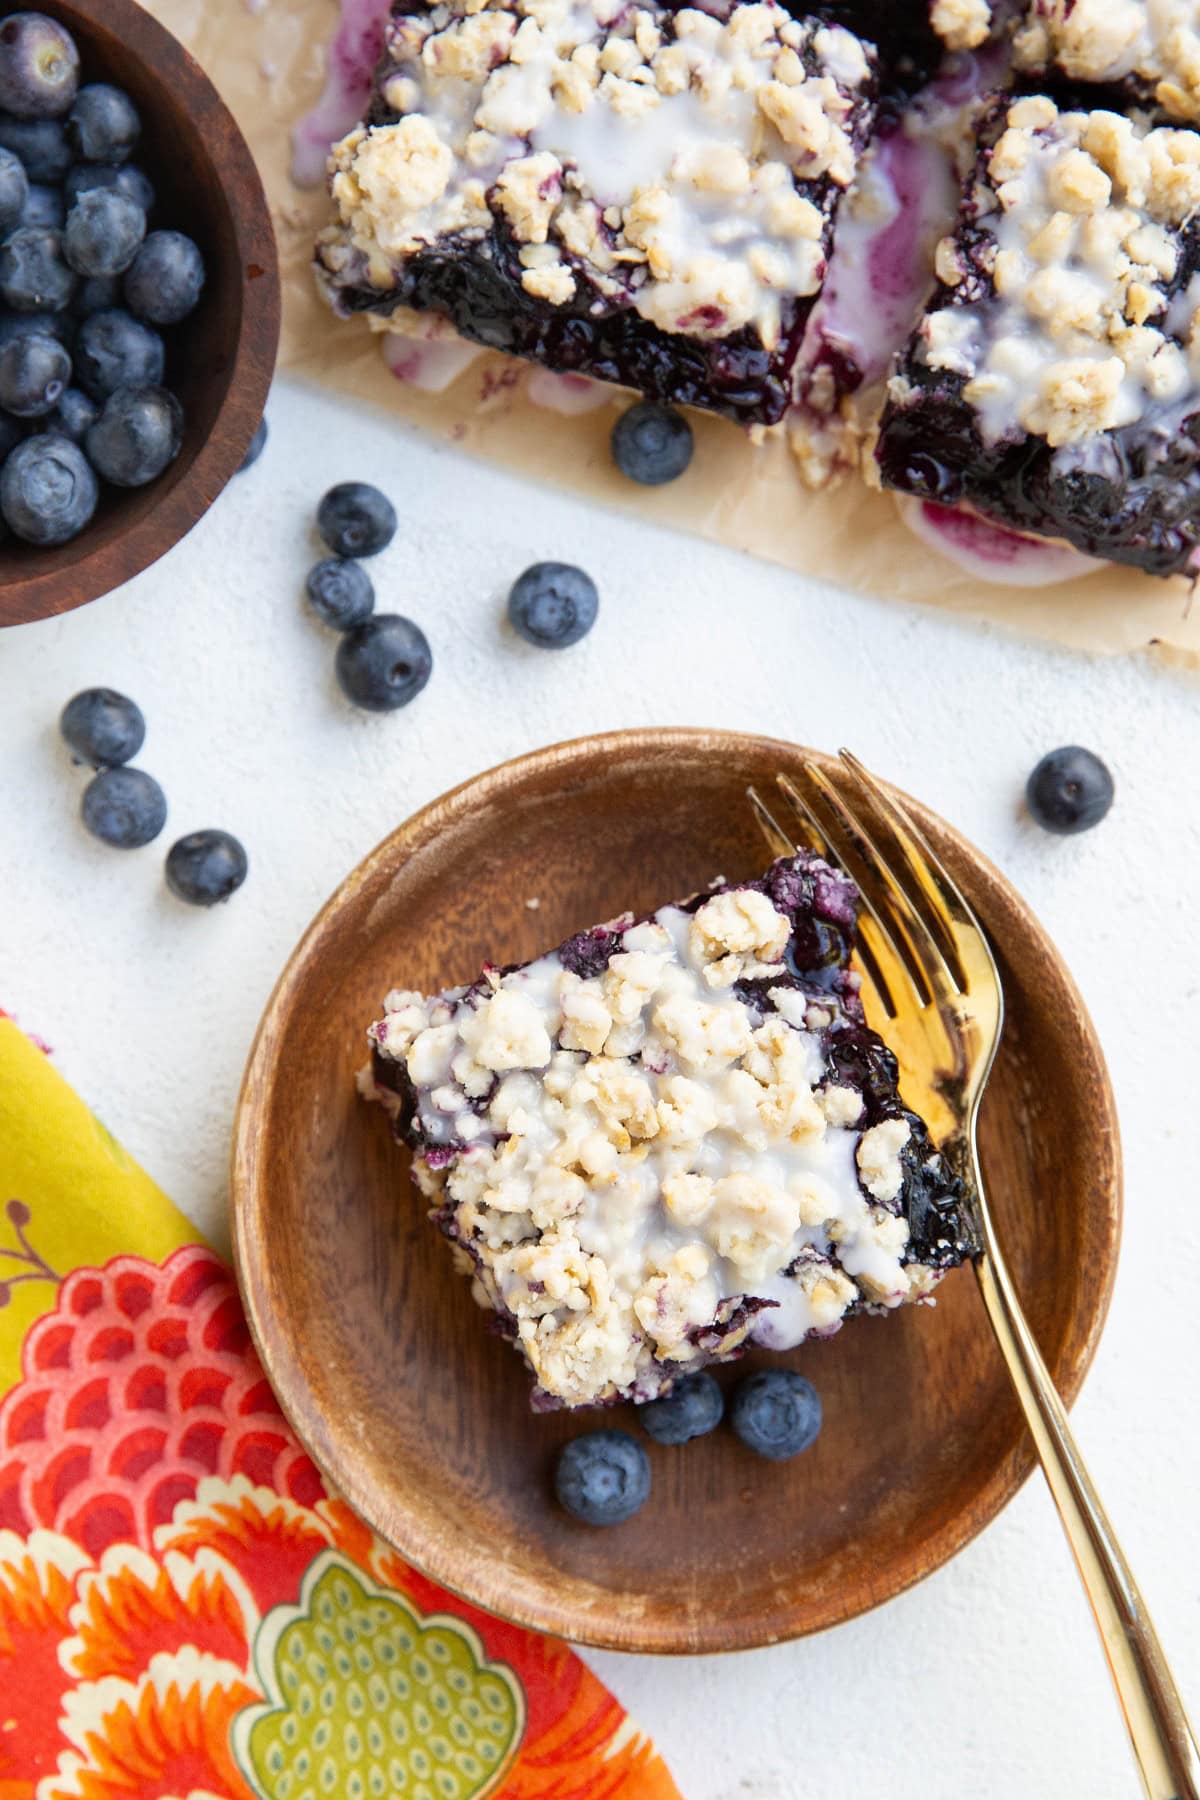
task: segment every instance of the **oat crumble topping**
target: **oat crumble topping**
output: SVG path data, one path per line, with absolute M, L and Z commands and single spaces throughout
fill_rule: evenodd
M 1195 0 L 1034 0 L 1013 44 L 1017 68 L 1042 72 L 1057 67 L 1073 80 L 1113 84 L 1132 80 L 1145 96 L 1156 101 L 1169 116 L 1184 120 L 1200 120 L 1200 7 Z
M 985 42 L 990 34 L 992 21 L 990 0 L 934 0 L 931 12 L 931 22 L 936 33 L 951 51 L 960 52 L 977 48 Z

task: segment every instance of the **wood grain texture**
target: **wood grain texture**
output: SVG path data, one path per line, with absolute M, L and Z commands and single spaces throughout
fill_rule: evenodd
M 542 750 L 482 776 L 427 807 L 385 841 L 340 888 L 299 944 L 270 1001 L 249 1061 L 238 1110 L 232 1168 L 236 1259 L 253 1331 L 281 1403 L 323 1470 L 374 1527 L 431 1576 L 492 1611 L 583 1643 L 635 1651 L 719 1651 L 768 1644 L 844 1621 L 893 1596 L 947 1560 L 993 1518 L 1030 1472 L 1034 1457 L 969 1270 L 947 1276 L 936 1306 L 852 1321 L 836 1338 L 804 1346 L 782 1359 L 814 1379 L 824 1397 L 825 1427 L 816 1447 L 792 1464 L 755 1459 L 727 1430 L 677 1450 L 648 1443 L 655 1488 L 643 1512 L 618 1529 L 589 1531 L 555 1508 L 548 1479 L 557 1446 L 600 1422 L 636 1427 L 635 1410 L 534 1416 L 524 1363 L 493 1336 L 408 1184 L 407 1157 L 393 1144 L 383 1112 L 357 1099 L 353 1076 L 365 1057 L 364 1031 L 391 985 L 433 989 L 475 976 L 482 959 L 521 960 L 626 907 L 648 909 L 710 880 L 758 873 L 767 860 L 743 794 L 809 755 L 789 744 L 724 732 L 622 732 Z M 940 820 L 918 806 L 917 815 L 989 927 L 1005 980 L 1009 1021 L 982 1115 L 982 1156 L 999 1228 L 1035 1333 L 1064 1397 L 1074 1398 L 1097 1343 L 1115 1271 L 1121 1209 L 1118 1137 L 1108 1076 L 1093 1029 L 1069 976 L 1038 923 L 996 870 Z M 726 1386 L 762 1356 L 717 1373 Z
M 263 411 L 274 368 L 280 321 L 280 294 L 273 228 L 257 169 L 233 117 L 202 70 L 170 33 L 133 0 L 46 0 L 43 9 L 69 28 L 79 44 L 84 80 L 107 79 L 127 89 L 142 115 L 145 136 L 137 153 L 157 187 L 159 200 L 154 222 L 191 234 L 204 252 L 208 278 L 199 308 L 169 334 L 166 381 L 184 405 L 186 420 L 181 454 L 159 480 L 127 493 L 105 488 L 96 516 L 75 541 L 41 550 L 11 540 L 0 546 L 0 626 L 18 624 L 73 609 L 111 591 L 154 562 L 191 529 L 240 466 Z

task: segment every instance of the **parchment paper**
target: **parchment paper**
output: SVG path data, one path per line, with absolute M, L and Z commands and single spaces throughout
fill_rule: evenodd
M 614 471 L 607 448 L 614 407 L 568 418 L 531 403 L 524 395 L 525 364 L 490 353 L 474 363 L 442 394 L 426 394 L 393 377 L 382 360 L 380 340 L 363 319 L 337 322 L 317 296 L 309 270 L 313 235 L 328 214 L 324 190 L 302 192 L 289 180 L 290 129 L 314 104 L 324 83 L 325 51 L 339 20 L 338 0 L 150 0 L 150 8 L 186 43 L 219 87 L 248 137 L 272 204 L 279 244 L 284 302 L 280 367 L 332 386 L 352 399 L 389 406 L 407 420 L 505 467 L 621 509 L 777 561 L 801 572 L 878 596 L 936 605 L 1094 652 L 1120 652 L 1148 646 L 1200 670 L 1200 601 L 1192 608 L 1190 584 L 1181 578 L 1163 581 L 1113 567 L 1056 586 L 1028 589 L 981 582 L 919 543 L 898 519 L 893 500 L 850 479 L 819 496 L 804 490 L 782 440 L 755 445 L 731 423 L 692 413 L 697 441 L 694 462 L 681 480 L 657 490 L 640 490 Z

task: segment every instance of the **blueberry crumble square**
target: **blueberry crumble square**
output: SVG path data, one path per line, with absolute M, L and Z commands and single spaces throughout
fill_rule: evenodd
M 1122 104 L 1150 106 L 1174 121 L 1200 121 L 1200 7 L 1195 0 L 1029 0 L 1013 43 L 1015 67 L 1020 71 L 1108 88 Z
M 899 1093 L 897 1062 L 866 1022 L 850 962 L 859 896 L 847 878 L 810 854 L 776 862 L 759 881 L 725 884 L 639 919 L 630 914 L 578 934 L 534 962 L 504 968 L 488 965 L 475 983 L 431 996 L 396 990 L 369 1034 L 373 1056 L 360 1085 L 391 1114 L 397 1136 L 412 1145 L 414 1180 L 481 1304 L 530 1365 L 536 1407 L 593 1405 L 665 1395 L 678 1375 L 737 1355 L 748 1343 L 779 1350 L 837 1330 L 846 1317 L 928 1299 L 944 1271 L 969 1254 L 960 1185 Z
M 968 507 L 1009 527 L 1064 541 L 1080 551 L 1165 576 L 1193 568 L 1200 527 L 1200 133 L 1102 109 L 1065 110 L 1047 95 L 1000 95 L 986 106 L 956 228 L 937 245 L 936 288 L 890 379 L 875 455 L 885 484 L 921 498 Z
M 791 372 L 829 260 L 836 210 L 870 135 L 878 86 L 875 50 L 838 22 L 792 14 L 773 0 L 734 0 L 726 14 L 623 0 L 397 0 L 388 24 L 370 112 L 332 151 L 330 186 L 336 217 L 317 243 L 317 279 L 336 312 L 392 316 L 401 326 L 414 310 L 440 313 L 465 337 L 541 364 L 628 386 L 655 400 L 704 407 L 747 424 L 775 424 L 789 404 Z

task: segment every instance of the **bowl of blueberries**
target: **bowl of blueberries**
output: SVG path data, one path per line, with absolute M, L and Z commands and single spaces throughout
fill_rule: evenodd
M 279 281 L 270 214 L 253 159 L 231 114 L 196 63 L 164 27 L 132 0 L 49 0 L 41 10 L 0 10 L 0 624 L 19 623 L 68 610 L 108 592 L 156 560 L 189 530 L 251 453 L 273 370 L 279 330 Z

